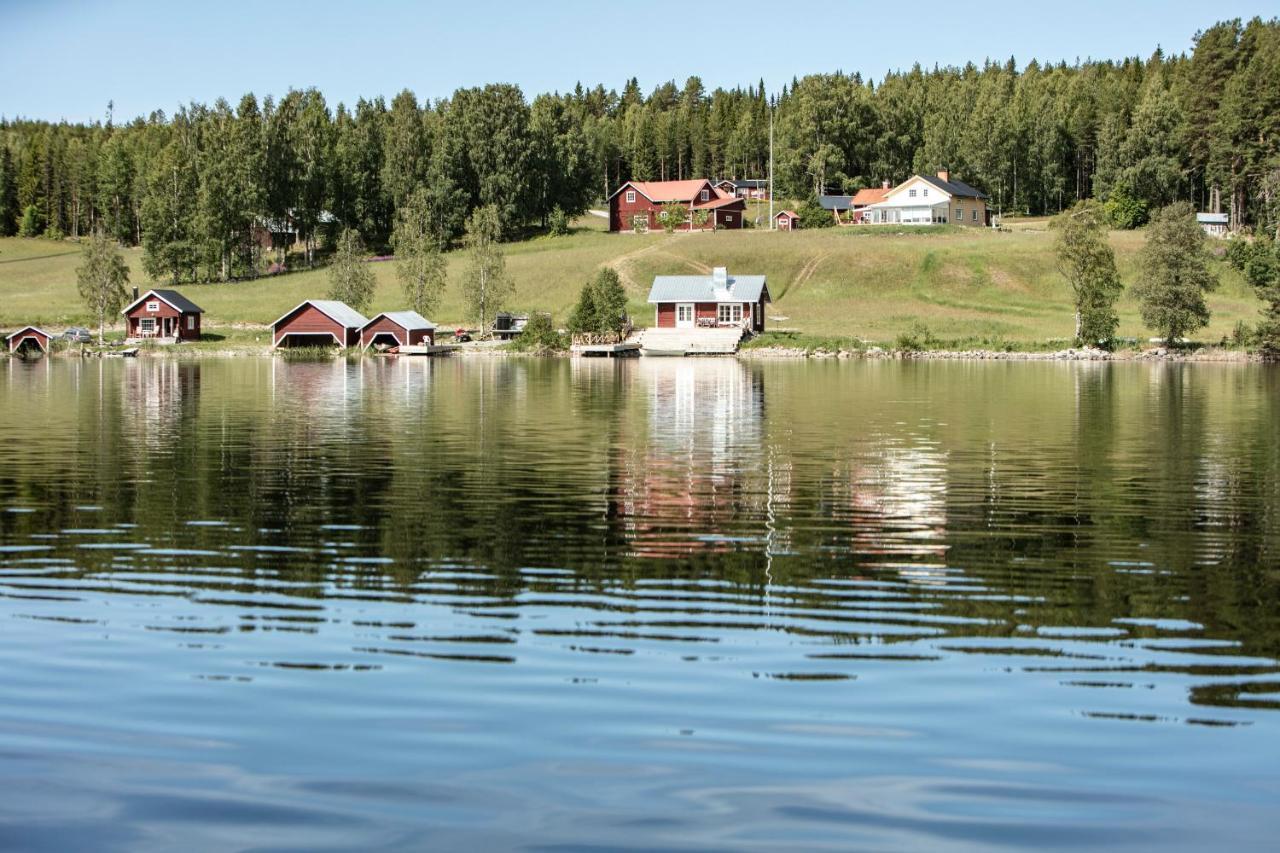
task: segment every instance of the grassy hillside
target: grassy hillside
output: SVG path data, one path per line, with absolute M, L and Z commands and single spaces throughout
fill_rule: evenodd
M 769 326 L 816 336 L 856 337 L 888 343 L 919 320 L 939 338 L 951 340 L 999 340 L 1029 344 L 1070 337 L 1073 325 L 1070 290 L 1054 266 L 1051 237 L 1042 221 L 1023 222 L 1011 234 L 951 227 L 891 230 L 873 227 L 786 232 L 753 231 L 688 234 L 609 235 L 603 219 L 584 217 L 571 237 L 541 237 L 507 246 L 508 268 L 518 285 L 513 309 L 550 311 L 563 321 L 584 279 L 603 264 L 613 265 L 622 275 L 638 325 L 652 323 L 652 308 L 644 303 L 653 275 L 704 271 L 721 264 L 736 272 L 767 274 L 774 299 Z M 75 271 L 80 259 L 75 244 L 13 238 L 0 240 L 0 329 L 32 322 L 55 326 L 88 321 L 76 294 Z M 182 290 L 207 310 L 207 327 L 265 324 L 305 298 L 323 296 L 329 284 L 324 269 L 250 282 L 183 286 Z M 1229 334 L 1238 320 L 1255 323 L 1258 315 L 1258 300 L 1239 275 L 1221 262 L 1222 287 L 1209 298 L 1214 322 L 1197 337 L 1210 342 Z M 374 311 L 403 307 L 393 263 L 374 264 L 378 280 Z M 1124 281 L 1133 282 L 1142 232 L 1115 232 L 1112 236 Z M 444 326 L 465 321 L 461 292 L 452 286 L 434 318 Z M 1126 296 L 1121 303 L 1121 336 L 1147 337 L 1133 300 Z M 140 250 L 126 251 L 140 287 L 150 284 L 140 269 Z M 459 275 L 466 260 L 460 251 L 449 256 L 450 275 Z

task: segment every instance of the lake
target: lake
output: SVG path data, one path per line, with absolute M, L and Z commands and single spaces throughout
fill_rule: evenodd
M 201 850 L 988 849 L 992 847 L 1218 849 L 1271 847 L 1280 818 L 1280 369 L 1256 365 L 638 359 L 623 361 L 461 357 L 309 363 L 266 358 L 0 361 L 0 849 Z

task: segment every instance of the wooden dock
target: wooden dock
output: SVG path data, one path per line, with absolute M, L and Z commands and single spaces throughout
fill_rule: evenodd
M 447 355 L 458 349 L 456 345 L 424 345 L 404 345 L 386 350 L 381 354 L 388 355 L 419 356 Z
M 576 344 L 571 347 L 571 354 L 592 357 L 627 357 L 640 354 L 641 345 L 638 340 L 628 340 L 623 342 L 607 344 Z

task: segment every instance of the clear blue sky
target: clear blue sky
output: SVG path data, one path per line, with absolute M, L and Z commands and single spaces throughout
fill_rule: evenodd
M 0 115 L 79 121 L 101 118 L 112 100 L 118 121 L 195 100 L 207 103 L 223 95 L 234 103 L 244 92 L 281 94 L 290 88 L 319 87 L 331 104 L 411 88 L 423 99 L 445 97 L 457 87 L 502 81 L 518 83 L 527 95 L 571 88 L 578 81 L 619 89 L 628 77 L 637 75 L 646 93 L 661 81 L 699 75 L 708 88 L 752 83 L 763 78 L 771 91 L 803 74 L 841 69 L 877 79 L 891 69 L 1015 57 L 1017 61 L 1148 56 L 1158 44 L 1171 53 L 1189 50 L 1194 33 L 1223 18 L 1276 15 L 1276 6 L 1262 2 L 1167 0 L 1081 0 L 1048 8 L 1038 0 L 959 2 L 846 0 L 712 3 L 620 2 L 616 0 L 466 0 L 456 3 L 365 2 L 186 2 L 171 0 L 0 0 Z

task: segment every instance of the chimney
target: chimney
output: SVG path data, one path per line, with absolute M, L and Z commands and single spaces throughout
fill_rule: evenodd
M 713 270 L 713 282 L 716 287 L 721 288 L 727 288 L 727 268 L 723 267 L 715 267 Z
M 937 172 L 937 177 L 945 182 L 950 182 L 950 175 L 948 170 L 942 169 Z
M 887 190 L 891 188 L 891 183 L 888 179 L 882 180 L 882 189 Z
M 139 291 L 137 286 L 132 287 L 132 295 L 135 302 L 139 296 Z

